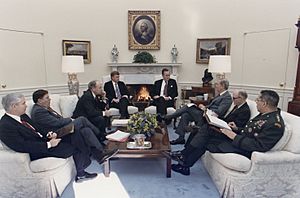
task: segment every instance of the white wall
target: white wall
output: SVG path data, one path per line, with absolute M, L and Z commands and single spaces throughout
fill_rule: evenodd
M 232 84 L 238 86 L 245 86 L 243 67 L 245 33 L 256 31 L 257 32 L 280 29 L 286 29 L 290 32 L 288 40 L 288 53 L 284 55 L 286 59 L 286 84 L 284 89 L 292 91 L 295 82 L 297 57 L 297 51 L 294 47 L 296 38 L 296 30 L 295 24 L 299 16 L 300 0 L 184 0 L 178 1 L 170 0 L 157 1 L 149 0 L 59 0 L 0 0 L 0 28 L 44 32 L 45 73 L 45 87 L 65 86 L 67 76 L 61 72 L 62 39 L 91 40 L 92 50 L 92 63 L 85 66 L 85 72 L 78 75 L 81 82 L 86 83 L 93 79 L 99 79 L 111 71 L 105 64 L 111 62 L 110 51 L 115 43 L 120 51 L 119 62 L 132 62 L 132 58 L 138 51 L 128 50 L 128 33 L 127 10 L 161 10 L 161 49 L 150 52 L 155 55 L 158 62 L 171 62 L 170 50 L 175 43 L 179 52 L 178 62 L 182 62 L 183 66 L 179 70 L 180 75 L 178 81 L 182 84 L 194 84 L 201 83 L 203 72 L 207 65 L 195 64 L 196 46 L 196 38 L 208 38 L 231 37 L 232 73 L 227 76 Z M 0 88 L 0 92 L 8 92 L 13 85 L 8 84 L 6 89 Z M 276 51 L 280 47 L 274 43 L 270 50 Z M 272 74 L 264 74 L 263 78 L 272 78 Z M 11 75 L 17 71 L 11 70 L 6 75 Z M 25 66 L 30 70 L 30 64 Z M 5 83 L 0 79 L 0 85 Z M 13 42 L 11 48 L 16 47 Z M 275 86 L 274 89 L 283 89 Z M 29 87 L 24 83 L 24 88 Z M 16 57 L 6 57 L 11 59 Z

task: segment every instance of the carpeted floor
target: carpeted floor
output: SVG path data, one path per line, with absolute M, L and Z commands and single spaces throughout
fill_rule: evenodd
M 169 198 L 173 197 L 182 198 L 188 198 L 199 197 L 203 198 L 208 197 L 210 198 L 219 197 L 219 195 L 216 188 L 205 169 L 199 160 L 191 169 L 191 176 L 184 176 L 172 171 L 172 178 L 166 178 L 166 161 L 162 159 L 121 159 L 111 161 L 111 172 L 110 177 L 106 178 L 102 172 L 102 166 L 93 161 L 86 171 L 93 172 L 98 172 L 98 178 L 80 183 L 71 182 L 65 190 L 62 196 L 64 198 L 96 198 L 100 197 L 107 198 Z M 171 139 L 175 139 L 176 135 L 170 124 L 168 129 Z M 182 146 L 177 144 L 176 146 L 172 146 L 172 150 L 181 150 Z

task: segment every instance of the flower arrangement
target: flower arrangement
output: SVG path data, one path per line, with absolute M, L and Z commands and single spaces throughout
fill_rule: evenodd
M 132 134 L 143 134 L 149 137 L 154 134 L 155 130 L 154 129 L 158 127 L 158 122 L 157 124 L 156 116 L 148 113 L 143 112 L 139 112 L 130 116 L 130 118 L 128 122 L 128 128 L 127 126 L 128 131 Z

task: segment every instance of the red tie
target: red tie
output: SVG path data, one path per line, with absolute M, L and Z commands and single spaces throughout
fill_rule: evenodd
M 36 132 L 35 128 L 29 124 L 29 123 L 25 121 L 21 121 L 24 126 Z

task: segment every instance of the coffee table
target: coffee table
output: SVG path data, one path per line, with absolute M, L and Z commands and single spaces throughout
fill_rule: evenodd
M 156 130 L 156 132 L 150 139 L 152 145 L 152 149 L 141 149 L 143 150 L 135 149 L 127 149 L 127 142 L 121 142 L 109 141 L 105 148 L 106 149 L 110 150 L 115 149 L 119 149 L 118 153 L 114 156 L 121 159 L 124 158 L 137 158 L 141 159 L 146 158 L 165 158 L 166 160 L 166 177 L 170 178 L 171 176 L 171 159 L 166 157 L 163 153 L 165 151 L 171 151 L 171 149 L 167 128 L 165 125 L 161 125 L 159 129 Z M 103 165 L 104 165 L 104 175 L 109 178 L 110 172 L 110 160 L 106 160 Z M 124 132 L 125 128 L 123 128 Z M 129 141 L 133 141 L 131 140 L 129 139 Z

